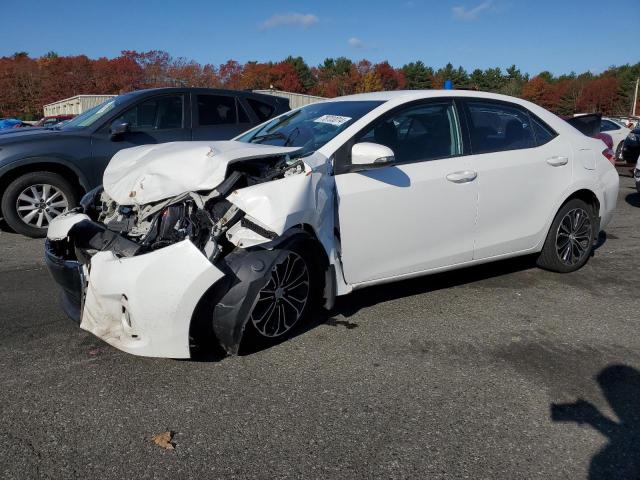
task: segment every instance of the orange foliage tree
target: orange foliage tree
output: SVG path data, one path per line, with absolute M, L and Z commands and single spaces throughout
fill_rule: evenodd
M 157 50 L 142 52 L 124 50 L 118 57 L 90 59 L 84 55 L 60 56 L 52 52 L 39 58 L 32 58 L 24 51 L 0 59 L 0 116 L 16 116 L 29 119 L 39 117 L 44 104 L 80 94 L 118 94 L 142 88 L 171 86 L 240 89 L 274 89 L 332 97 L 360 92 L 414 88 L 442 88 L 444 80 L 452 80 L 455 88 L 470 88 L 521 96 L 561 115 L 569 115 L 576 112 L 600 111 L 606 114 L 629 113 L 635 79 L 640 75 L 640 64 L 612 67 L 600 75 L 572 73 L 555 78 L 547 71 L 531 78 L 512 65 L 504 73 L 500 68 L 476 69 L 470 74 L 463 68 L 449 64 L 436 70 L 419 61 L 396 68 L 387 61 L 373 63 L 365 59 L 355 62 L 345 57 L 327 58 L 318 66 L 308 66 L 303 58 L 290 56 L 279 62 L 249 62 L 242 64 L 232 59 L 220 65 L 203 64 L 184 58 L 173 58 L 168 52 Z

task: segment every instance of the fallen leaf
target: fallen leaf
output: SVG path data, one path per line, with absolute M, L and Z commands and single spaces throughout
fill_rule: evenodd
M 175 432 L 169 431 L 152 436 L 152 441 L 157 445 L 167 450 L 174 450 L 175 448 L 174 444 L 171 443 L 174 433 Z

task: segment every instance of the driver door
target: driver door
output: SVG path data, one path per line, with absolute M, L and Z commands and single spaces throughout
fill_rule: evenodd
M 345 279 L 350 284 L 358 284 L 446 267 L 471 261 L 473 254 L 478 196 L 476 181 L 467 157 L 463 155 L 464 144 L 460 129 L 458 112 L 454 100 L 438 99 L 400 107 L 374 122 L 336 153 L 335 164 L 341 255 Z M 382 167 L 372 166 L 356 172 L 350 162 L 351 147 L 357 142 L 369 142 L 385 145 L 395 152 L 395 163 Z
M 116 118 L 111 120 L 92 135 L 92 156 L 97 169 L 102 172 L 115 153 L 123 149 L 140 145 L 190 140 L 190 129 L 185 125 L 186 113 L 185 96 L 181 94 L 172 94 L 147 98 L 127 110 Z M 129 131 L 115 138 L 111 138 L 110 131 L 110 125 L 115 121 L 125 122 L 129 124 Z

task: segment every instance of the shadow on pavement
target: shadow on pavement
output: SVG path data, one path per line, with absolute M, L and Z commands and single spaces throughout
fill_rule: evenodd
M 640 193 L 635 192 L 637 193 L 632 193 L 628 194 L 625 198 L 625 201 L 630 205 L 634 207 L 640 207 Z
M 335 306 L 330 312 L 320 308 L 315 308 L 307 321 L 293 332 L 274 344 L 266 346 L 254 345 L 241 347 L 239 355 L 249 355 L 272 347 L 314 329 L 323 324 L 338 328 L 353 329 L 358 328 L 358 324 L 352 321 L 335 318 L 340 315 L 347 319 L 354 315 L 361 309 L 370 307 L 378 303 L 452 287 L 528 269 L 535 266 L 535 255 L 530 255 L 437 274 L 428 275 L 391 283 L 369 287 L 354 292 L 344 297 L 337 297 Z M 220 359 L 215 356 L 204 357 L 204 361 Z
M 13 231 L 4 220 L 5 219 L 0 218 L 0 232 L 14 233 Z
M 391 283 L 373 286 L 358 290 L 344 297 L 338 297 L 334 308 L 329 314 L 330 316 L 341 315 L 347 318 L 355 314 L 360 310 L 379 303 L 448 288 L 513 273 L 535 267 L 535 255 L 494 262 L 447 272 L 423 276 Z
M 551 419 L 556 422 L 571 422 L 592 427 L 608 439 L 608 443 L 590 461 L 589 480 L 640 479 L 640 371 L 625 365 L 610 365 L 601 371 L 596 378 L 604 396 L 619 421 L 612 420 L 599 411 L 597 407 L 587 401 L 580 399 L 573 403 L 563 404 L 552 403 L 550 409 Z

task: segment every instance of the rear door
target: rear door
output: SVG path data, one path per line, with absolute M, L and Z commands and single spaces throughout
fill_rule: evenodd
M 192 136 L 193 140 L 228 140 L 249 129 L 252 125 L 251 121 L 243 106 L 234 95 L 195 93 L 191 95 L 193 100 L 193 127 Z
M 469 158 L 463 155 L 463 145 L 455 103 L 448 98 L 402 106 L 374 122 L 336 153 L 336 181 L 342 265 L 347 282 L 353 284 L 414 273 L 472 261 L 477 198 L 475 175 L 469 168 Z M 370 142 L 385 145 L 394 151 L 396 163 L 389 166 L 353 171 L 350 162 L 351 145 L 358 142 Z
M 146 98 L 126 110 L 115 118 L 111 119 L 92 135 L 92 156 L 97 167 L 103 170 L 115 153 L 122 149 L 140 145 L 190 140 L 190 133 L 187 119 L 188 107 L 184 93 L 160 95 Z M 110 134 L 110 125 L 116 121 L 129 124 L 129 131 L 113 139 Z
M 474 259 L 481 259 L 523 251 L 534 247 L 546 233 L 546 226 L 560 195 L 570 183 L 572 176 L 571 161 L 573 153 L 570 143 L 560 136 L 541 120 L 519 105 L 507 102 L 478 99 L 464 99 L 464 104 L 471 146 L 471 169 L 477 172 L 478 212 Z

